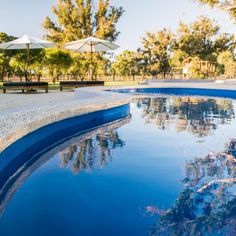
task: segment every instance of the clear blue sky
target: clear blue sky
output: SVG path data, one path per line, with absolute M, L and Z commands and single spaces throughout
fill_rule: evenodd
M 120 36 L 117 42 L 121 47 L 121 50 L 128 49 L 135 49 L 140 46 L 141 36 L 147 31 L 157 31 L 164 27 L 169 28 L 175 31 L 180 20 L 187 22 L 193 21 L 197 16 L 206 15 L 211 18 L 215 18 L 222 27 L 222 31 L 232 33 L 236 32 L 236 27 L 226 14 L 209 8 L 204 6 L 200 6 L 193 1 L 195 0 L 115 0 L 111 0 L 112 4 L 119 6 L 123 6 L 126 11 L 119 23 L 118 28 L 121 32 Z M 51 8 L 56 2 L 56 0 L 2 0 L 0 11 L 0 30 L 9 34 L 19 36 L 26 34 L 39 37 L 43 36 L 43 31 L 41 24 L 45 16 L 52 16 Z

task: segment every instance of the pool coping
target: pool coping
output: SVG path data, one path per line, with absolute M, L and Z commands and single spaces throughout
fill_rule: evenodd
M 171 96 L 171 95 L 180 97 L 183 96 L 188 96 L 205 97 L 221 99 L 236 99 L 236 90 L 224 89 L 215 88 L 217 89 L 210 88 L 212 89 L 204 88 L 196 88 L 176 87 L 151 87 L 147 88 L 137 88 L 119 89 L 107 90 L 110 91 L 118 92 L 122 93 L 136 95 L 147 95 L 145 94 L 152 95 L 166 96 L 165 95 Z

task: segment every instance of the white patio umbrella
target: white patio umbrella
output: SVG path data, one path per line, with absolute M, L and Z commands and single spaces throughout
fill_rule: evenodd
M 31 37 L 27 35 L 25 35 L 13 41 L 12 41 L 0 44 L 0 48 L 4 50 L 19 50 L 26 49 L 28 54 L 28 59 L 29 61 L 30 51 L 32 49 L 37 49 L 50 48 L 55 47 L 55 44 L 51 42 L 45 40 L 39 39 L 35 37 Z
M 30 60 L 30 50 L 33 49 L 39 49 L 50 48 L 55 47 L 55 44 L 49 41 L 43 40 L 35 37 L 31 37 L 27 35 L 25 35 L 13 41 L 12 41 L 0 44 L 0 49 L 7 50 L 20 50 L 25 49 L 27 50 L 28 58 L 28 63 Z
M 65 44 L 65 48 L 77 52 L 103 52 L 117 49 L 119 46 L 115 44 L 105 40 L 100 39 L 93 37 L 89 37 L 84 39 L 71 42 Z
M 37 49 L 50 48 L 55 46 L 55 44 L 51 42 L 45 40 L 39 39 L 35 37 L 31 37 L 27 35 L 25 35 L 13 41 L 12 41 L 0 44 L 0 48 L 6 50 L 14 50 L 27 49 L 28 51 L 31 49 Z
M 65 48 L 76 52 L 90 52 L 91 57 L 90 58 L 91 65 L 93 61 L 93 53 L 98 52 L 104 52 L 114 50 L 118 48 L 119 48 L 119 46 L 115 44 L 105 40 L 100 39 L 93 37 L 89 37 L 84 39 L 71 42 L 65 44 Z

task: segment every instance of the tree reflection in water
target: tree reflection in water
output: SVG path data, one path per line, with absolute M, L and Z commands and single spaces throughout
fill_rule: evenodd
M 187 131 L 192 133 L 198 137 L 208 136 L 210 134 L 216 129 L 219 124 L 225 124 L 230 123 L 233 118 L 235 117 L 233 104 L 231 100 L 218 99 L 216 100 L 207 98 L 185 97 L 151 97 L 147 98 L 143 98 L 137 99 L 137 106 L 142 110 L 142 114 L 145 119 L 147 123 L 156 123 L 159 128 L 164 130 L 170 128 L 171 124 L 175 124 L 175 128 L 178 132 L 183 131 Z
M 186 175 L 183 181 L 184 183 L 184 189 L 179 195 L 174 205 L 168 210 L 160 210 L 159 218 L 156 226 L 151 229 L 151 235 L 236 235 L 236 158 L 227 151 L 226 152 L 214 154 L 212 153 L 208 154 L 205 158 L 197 158 L 194 160 L 186 163 L 185 169 Z M 156 209 L 160 209 L 157 206 Z
M 105 131 L 103 130 L 91 138 L 89 138 L 81 142 L 68 147 L 59 153 L 61 160 L 61 167 L 66 168 L 70 168 L 73 173 L 77 173 L 83 170 L 92 171 L 90 170 L 98 168 L 102 168 L 110 161 L 112 161 L 112 150 L 124 146 L 125 142 L 119 137 L 117 130 L 111 130 Z
M 48 148 L 44 154 L 40 155 L 36 155 L 26 163 L 19 167 L 15 174 L 8 179 L 4 185 L 0 190 L 0 219 L 11 198 L 15 193 L 21 186 L 30 175 L 39 168 L 56 155 L 58 154 L 62 157 L 61 165 L 65 167 L 70 166 L 75 173 L 82 169 L 91 169 L 100 166 L 104 166 L 108 161 L 108 157 L 111 161 L 111 151 L 116 148 L 125 146 L 125 143 L 119 136 L 117 129 L 126 124 L 130 122 L 131 117 L 129 117 L 104 126 L 103 126 L 84 134 L 76 134 L 75 136 L 69 137 L 61 143 L 54 146 Z

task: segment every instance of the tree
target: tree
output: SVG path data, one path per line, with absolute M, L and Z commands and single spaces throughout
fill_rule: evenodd
M 119 34 L 116 28 L 116 24 L 122 15 L 124 11 L 122 7 L 117 8 L 110 5 L 110 0 L 98 0 L 97 6 L 92 0 L 58 0 L 57 5 L 52 8 L 53 12 L 56 16 L 56 20 L 55 22 L 48 17 L 46 17 L 43 23 L 43 26 L 46 31 L 46 37 L 51 40 L 61 45 L 67 42 L 87 37 L 93 35 L 100 38 L 112 41 L 116 40 Z
M 30 81 L 33 73 L 35 74 L 39 71 L 36 71 L 40 64 L 42 64 L 45 54 L 44 50 L 40 49 L 35 49 L 30 51 L 30 61 L 28 55 L 28 54 L 26 50 L 19 50 L 15 51 L 15 53 L 11 58 L 9 62 L 9 64 L 13 70 L 13 72 L 21 77 L 24 76 L 26 80 L 26 81 Z
M 40 80 L 43 75 L 43 72 L 45 67 L 44 62 L 45 54 L 45 50 L 43 50 L 41 54 L 38 58 L 38 59 L 33 62 L 30 67 L 31 67 L 31 75 L 35 77 L 36 77 L 37 81 L 41 81 Z
M 11 50 L 4 50 L 6 51 L 0 50 L 3 52 L 0 52 L 0 81 L 3 80 L 4 75 L 8 72 L 6 71 L 10 71 L 10 70 L 9 64 L 10 58 L 13 54 L 13 51 Z M 0 43 L 2 43 L 14 40 L 17 37 L 7 35 L 6 33 L 2 32 L 0 32 Z
M 16 37 L 7 35 L 6 33 L 2 32 L 0 32 L 0 43 L 8 42 L 16 39 Z
M 178 49 L 174 51 L 171 57 L 171 59 L 170 63 L 172 67 L 182 67 L 184 59 L 186 59 L 188 56 L 189 55 L 185 52 L 179 49 Z
M 62 73 L 67 71 L 72 64 L 72 58 L 69 52 L 58 49 L 48 49 L 47 48 L 44 62 L 47 69 L 48 73 L 52 78 L 54 83 L 57 81 L 55 80 L 59 80 L 59 77 Z
M 56 21 L 51 20 L 48 16 L 43 22 L 43 26 L 46 31 L 46 37 L 50 40 L 56 42 L 59 46 L 63 46 L 67 42 L 80 39 L 85 38 L 92 35 L 99 38 L 111 41 L 115 41 L 120 33 L 116 28 L 117 23 L 124 11 L 122 7 L 117 8 L 110 5 L 110 0 L 100 0 L 96 1 L 88 0 L 58 0 L 57 5 L 52 8 L 53 12 L 56 17 Z M 104 58 L 103 60 L 103 53 L 94 55 L 93 65 L 89 65 L 91 73 L 92 78 L 96 77 L 100 70 L 105 66 L 107 66 L 106 62 L 109 62 Z M 79 68 L 83 70 L 87 67 L 88 63 L 86 62 L 81 64 L 87 65 Z M 85 73 L 80 70 L 77 70 L 77 71 L 81 75 Z M 72 71 L 73 73 L 77 72 L 75 66 Z M 88 61 L 88 56 L 83 56 Z M 76 63 L 80 63 L 77 59 Z
M 203 4 L 206 4 L 213 8 L 217 8 L 222 10 L 226 12 L 232 17 L 235 19 L 236 19 L 236 1 L 234 0 L 196 0 L 199 2 Z
M 13 73 L 17 75 L 22 79 L 23 75 L 25 78 L 27 82 L 29 79 L 29 65 L 27 59 L 27 55 L 26 55 L 23 53 L 18 53 L 10 59 L 9 64 L 12 69 Z
M 198 57 L 202 60 L 216 61 L 217 55 L 221 52 L 229 49 L 233 50 L 235 46 L 235 41 L 233 35 L 223 34 L 219 34 L 220 27 L 217 23 L 203 16 L 201 16 L 195 21 L 189 25 L 187 25 L 181 22 L 178 29 L 176 44 L 176 49 L 180 50 L 185 53 L 189 57 Z
M 93 65 L 92 69 L 93 69 L 92 73 L 93 73 L 95 78 L 94 79 L 96 80 L 98 76 L 103 75 L 111 75 L 111 61 L 107 58 L 103 57 L 103 54 L 98 53 L 93 60 Z
M 234 56 L 234 54 L 230 51 L 225 51 L 218 55 L 217 62 L 222 66 L 221 69 L 222 69 L 221 73 L 225 75 L 226 77 L 233 78 L 236 74 L 236 62 Z
M 72 58 L 73 62 L 68 71 L 76 80 L 78 77 L 82 80 L 84 80 L 89 73 L 90 71 L 92 74 L 92 79 L 96 79 L 100 75 L 105 75 L 110 69 L 110 61 L 102 56 L 101 54 L 97 53 L 93 55 L 93 63 L 91 66 L 90 59 L 90 55 L 89 55 L 85 53 L 71 53 Z
M 4 53 L 0 53 L 0 81 L 2 81 L 4 76 L 6 65 L 8 64 L 6 60 L 5 54 Z
M 204 78 L 215 75 L 215 71 L 222 72 L 222 66 L 217 63 L 217 58 L 219 54 L 225 51 L 233 52 L 235 48 L 235 40 L 234 35 L 228 34 L 220 34 L 220 27 L 216 22 L 211 20 L 204 16 L 201 16 L 196 20 L 192 23 L 188 25 L 180 22 L 176 37 L 176 39 L 171 57 L 171 66 L 178 67 L 180 68 L 184 66 L 188 69 L 188 77 L 195 78 Z M 184 63 L 186 58 L 188 63 L 187 67 Z
M 164 78 L 166 74 L 170 69 L 170 62 L 171 50 L 174 44 L 174 37 L 171 31 L 166 29 L 162 29 L 164 30 L 159 31 L 156 33 L 146 33 L 146 35 L 143 39 L 142 43 L 143 45 L 143 49 L 141 49 L 141 51 L 144 57 L 143 59 L 147 64 L 147 69 L 150 74 L 154 76 L 161 73 L 162 73 Z
M 73 61 L 68 71 L 69 71 L 70 74 L 75 77 L 76 81 L 77 79 L 77 75 L 83 81 L 85 77 L 89 70 L 89 60 L 86 60 L 86 55 L 81 53 L 71 53 L 72 59 Z
M 140 56 L 138 52 L 135 52 L 127 50 L 121 54 L 116 57 L 116 59 L 112 65 L 113 71 L 114 69 L 115 74 L 123 76 L 133 76 L 133 80 L 135 79 L 135 75 L 138 75 L 140 71 L 139 62 Z

